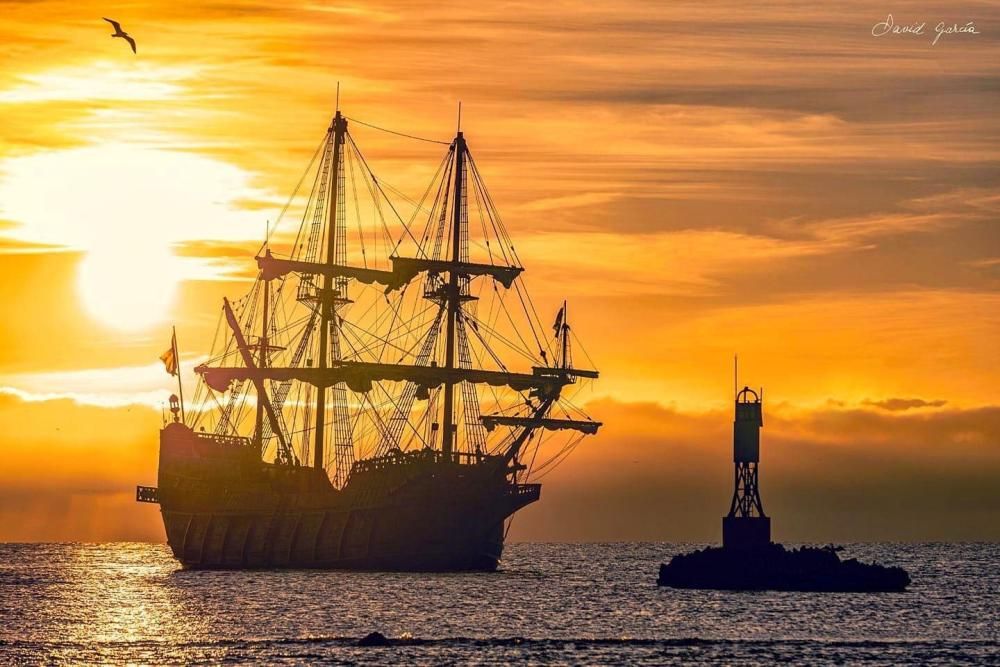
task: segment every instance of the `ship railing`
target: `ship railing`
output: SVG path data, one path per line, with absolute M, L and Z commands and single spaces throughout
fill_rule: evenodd
M 202 431 L 200 432 L 195 432 L 196 437 L 201 440 L 207 440 L 219 445 L 245 447 L 251 445 L 251 439 L 246 437 L 218 434 Z
M 482 463 L 488 460 L 499 460 L 503 458 L 484 454 L 464 452 L 456 452 L 446 455 L 442 451 L 425 448 L 420 450 L 404 451 L 396 449 L 383 456 L 357 461 L 352 468 L 351 474 L 385 469 L 402 465 L 411 465 L 423 463 L 441 463 L 449 460 L 460 465 L 470 465 Z

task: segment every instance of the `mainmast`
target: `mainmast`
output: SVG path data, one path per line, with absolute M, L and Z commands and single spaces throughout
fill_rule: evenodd
M 347 130 L 347 121 L 338 109 L 332 122 L 333 142 L 332 173 L 330 179 L 330 203 L 329 207 L 327 249 L 325 264 L 332 267 L 336 260 L 336 246 L 338 226 L 340 222 L 338 213 L 342 164 L 342 150 Z M 323 289 L 318 291 L 317 299 L 320 315 L 320 331 L 318 361 L 318 366 L 321 371 L 328 367 L 329 338 L 331 321 L 336 326 L 337 313 L 336 302 L 341 296 L 334 291 L 333 272 L 324 274 Z M 324 468 L 324 454 L 327 386 L 317 386 L 314 457 L 314 468 Z
M 446 295 L 447 303 L 446 352 L 445 365 L 448 370 L 455 369 L 455 344 L 457 319 L 461 308 L 461 286 L 458 267 L 462 260 L 462 244 L 464 240 L 462 233 L 462 216 L 465 191 L 464 184 L 464 161 L 466 146 L 463 133 L 458 131 L 455 142 L 454 186 L 453 191 L 452 266 L 449 272 L 449 280 Z M 455 437 L 454 406 L 454 383 L 449 381 L 444 384 L 443 433 L 442 452 L 446 459 L 452 455 Z

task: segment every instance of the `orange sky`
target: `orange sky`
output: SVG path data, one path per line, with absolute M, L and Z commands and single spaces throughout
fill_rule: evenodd
M 514 539 L 716 539 L 729 498 L 731 360 L 739 351 L 746 381 L 766 387 L 762 493 L 778 539 L 1000 539 L 1000 400 L 1000 289 L 997 55 L 1000 15 L 996 3 L 918 3 L 872 10 L 868 3 L 672 3 L 532 3 L 3 3 L 0 27 L 0 244 L 4 315 L 0 328 L 0 540 L 163 539 L 156 508 L 132 503 L 134 483 L 154 483 L 159 405 L 173 388 L 156 360 L 176 323 L 187 368 L 208 350 L 222 295 L 240 296 L 248 259 L 292 190 L 328 124 L 338 80 L 346 115 L 423 136 L 450 140 L 458 100 L 463 100 L 463 129 L 526 266 L 533 295 L 547 313 L 569 297 L 576 331 L 603 374 L 581 397 L 608 427 L 547 478 L 542 502 L 517 515 Z M 384 179 L 414 197 L 422 191 L 441 157 L 443 146 L 408 142 L 354 124 L 351 128 Z M 944 37 L 870 36 L 887 9 L 910 21 L 976 22 L 981 35 Z M 118 18 L 139 43 L 135 57 L 100 18 Z

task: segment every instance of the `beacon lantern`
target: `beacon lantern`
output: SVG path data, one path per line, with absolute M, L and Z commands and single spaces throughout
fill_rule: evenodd
M 723 544 L 725 548 L 750 548 L 770 543 L 770 519 L 764 513 L 759 491 L 760 430 L 763 424 L 761 396 L 747 386 L 736 394 L 733 437 L 734 465 L 734 489 L 729 513 L 723 520 Z

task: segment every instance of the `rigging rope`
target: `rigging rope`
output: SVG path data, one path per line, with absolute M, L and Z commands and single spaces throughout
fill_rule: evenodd
M 270 232 L 271 237 L 314 168 L 316 173 L 291 252 L 292 258 L 320 258 L 319 239 L 326 236 L 332 187 L 339 188 L 338 206 L 344 234 L 351 233 L 347 210 L 354 214 L 362 266 L 380 267 L 407 241 L 414 241 L 416 257 L 440 259 L 449 249 L 453 235 L 442 237 L 452 216 L 455 196 L 463 197 L 459 221 L 462 240 L 484 250 L 491 265 L 522 266 L 511 238 L 471 154 L 467 152 L 462 192 L 453 192 L 455 144 L 399 132 L 351 118 L 353 123 L 402 137 L 450 147 L 418 201 L 377 177 L 352 135 L 347 132 L 337 184 L 328 183 L 328 171 L 332 166 L 330 132 L 326 134 Z M 410 280 L 397 292 L 386 295 L 379 287 L 362 287 L 362 296 L 377 295 L 371 302 L 340 306 L 337 344 L 345 346 L 337 358 L 379 362 L 399 354 L 399 362 L 430 363 L 440 353 L 438 337 L 430 332 L 441 327 L 441 302 L 434 292 L 442 279 L 428 272 L 421 280 Z M 492 363 L 507 372 L 503 357 L 519 356 L 533 363 L 554 349 L 522 276 L 518 276 L 512 289 L 500 291 L 495 281 L 462 285 L 462 297 L 489 298 L 488 307 L 473 302 L 460 309 L 456 337 L 458 364 L 465 369 Z M 399 393 L 378 382 L 371 393 L 364 393 L 338 417 L 337 410 L 326 420 L 328 445 L 333 443 L 337 424 L 346 431 L 352 457 L 384 453 L 384 443 L 404 449 L 434 446 L 441 391 L 432 388 L 418 400 L 411 382 Z M 524 391 L 511 396 L 490 385 L 482 396 L 475 385 L 463 383 L 457 399 L 464 411 L 461 438 L 456 427 L 456 451 L 462 438 L 470 451 L 499 453 L 515 439 L 516 431 L 485 434 L 481 414 L 492 399 L 495 414 L 530 412 L 535 408 Z M 309 334 L 315 311 L 302 318 L 287 310 L 304 302 L 293 293 L 283 298 L 284 281 L 297 279 L 283 275 L 273 293 L 271 321 L 264 324 L 270 342 L 282 344 L 275 354 L 286 366 L 311 365 Z M 305 382 L 291 395 L 292 382 L 271 385 L 270 396 L 289 441 L 300 435 L 302 459 L 308 461 L 313 426 L 314 388 Z M 220 429 L 236 433 L 250 415 L 248 383 L 233 383 L 228 408 L 219 401 L 226 392 L 208 394 L 222 414 Z M 555 434 L 532 433 L 519 457 L 530 462 L 525 477 L 546 473 L 577 445 L 572 441 L 539 465 L 541 445 L 550 442 Z M 244 330 L 254 332 L 261 276 L 247 295 L 232 304 Z M 576 389 L 552 406 L 569 418 L 571 412 L 586 413 L 571 402 L 582 386 Z M 478 214 L 482 243 L 471 237 L 469 216 Z M 349 466 L 337 459 L 337 486 L 344 484 Z M 361 218 L 370 212 L 373 247 L 366 247 L 366 227 Z M 236 354 L 233 340 L 227 335 L 221 360 Z M 271 441 L 270 422 L 262 423 L 262 442 Z M 327 457 L 343 458 L 337 447 L 327 447 Z M 421 238 L 414 236 L 423 216 L 427 218 Z M 297 283 L 312 283 L 312 276 L 298 275 Z M 338 237 L 337 249 L 346 251 L 346 238 Z M 307 330 L 299 340 L 294 331 L 305 324 Z M 520 403 L 508 406 L 506 399 L 520 395 Z M 381 257 L 380 237 L 384 238 L 387 257 Z M 469 262 L 468 248 L 462 248 L 461 261 Z M 216 331 L 225 330 L 221 315 Z M 522 332 L 526 322 L 532 334 Z M 427 402 L 415 410 L 416 401 Z
M 265 239 L 257 253 L 260 254 L 268 245 L 278 226 L 289 208 L 297 196 L 301 187 L 327 140 L 327 135 L 325 135 L 323 140 L 317 148 L 288 199 L 276 218 L 274 225 L 268 229 Z
M 354 146 L 358 156 L 361 160 L 361 162 L 366 170 L 372 178 L 372 181 L 385 199 L 391 210 L 403 226 L 404 232 L 419 245 L 419 244 L 413 236 L 411 231 L 407 223 L 403 219 L 384 190 L 380 181 L 376 178 L 374 173 L 371 169 L 363 155 L 355 144 Z M 353 139 L 348 132 L 348 136 L 353 144 Z
M 358 119 L 344 116 L 350 121 L 374 129 L 406 138 L 437 144 L 446 145 L 450 145 L 451 142 L 426 138 L 396 131 L 375 125 Z

